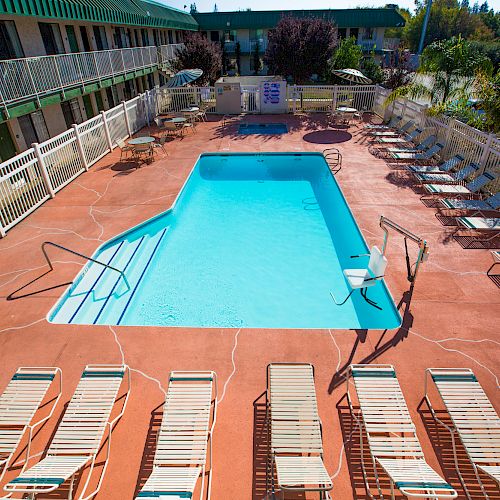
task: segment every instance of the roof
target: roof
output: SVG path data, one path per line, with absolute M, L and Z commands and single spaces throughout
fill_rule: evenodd
M 196 31 L 198 27 L 197 23 L 190 14 L 150 0 L 22 0 L 0 0 L 0 14 L 9 14 L 59 19 L 130 25 L 148 27 L 191 30 Z
M 264 11 L 246 11 L 199 13 L 192 14 L 200 26 L 200 30 L 243 29 L 271 28 L 275 27 L 281 17 L 288 15 L 295 17 L 317 17 L 333 21 L 339 28 L 356 27 L 395 27 L 404 26 L 405 21 L 395 8 L 360 8 L 356 9 L 336 9 L 314 10 L 286 10 Z

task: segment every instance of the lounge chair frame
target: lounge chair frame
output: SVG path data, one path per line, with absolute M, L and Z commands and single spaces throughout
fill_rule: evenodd
M 113 428 L 123 415 L 129 399 L 131 383 L 129 366 L 125 365 L 94 364 L 86 366 L 78 384 L 77 390 L 86 373 L 112 373 L 120 370 L 121 376 L 121 382 L 117 387 L 112 407 L 109 411 L 110 415 L 114 405 L 124 395 L 117 397 L 125 378 L 127 382 L 127 391 L 119 414 L 112 420 L 107 420 L 101 435 L 99 444 L 94 452 L 76 452 L 72 453 L 66 449 L 60 452 L 51 449 L 62 425 L 73 400 L 73 395 L 50 445 L 47 454 L 35 467 L 47 460 L 57 461 L 57 457 L 69 460 L 74 459 L 74 463 L 49 464 L 49 471 L 61 472 L 63 481 L 56 484 L 52 483 L 30 483 L 29 478 L 24 482 L 21 477 L 25 470 L 24 467 L 19 477 L 4 486 L 4 491 L 16 493 L 27 493 L 33 497 L 37 494 L 44 493 L 49 493 L 56 490 L 69 480 L 68 500 L 72 500 L 76 476 L 88 466 L 87 478 L 78 499 L 83 500 L 91 500 L 100 490 L 108 466 L 111 446 L 111 437 Z M 91 493 L 86 494 L 96 464 L 96 460 L 106 441 L 107 441 L 105 461 L 96 487 Z M 55 447 L 63 446 L 64 449 L 71 441 L 70 437 L 63 445 L 60 441 Z M 72 473 L 64 474 L 64 467 Z
M 298 459 L 294 465 L 300 467 L 300 458 L 311 459 L 317 458 L 317 464 L 315 464 L 317 469 L 324 469 L 323 460 L 322 433 L 322 424 L 317 410 L 316 393 L 314 385 L 314 367 L 311 363 L 289 362 L 269 363 L 266 370 L 266 418 L 268 434 L 268 456 L 266 472 L 266 492 L 270 491 L 274 498 L 276 489 L 273 471 L 278 468 L 279 456 L 285 457 L 288 459 Z M 300 443 L 293 446 L 290 451 L 282 452 L 277 452 L 273 449 L 272 438 L 272 407 L 270 399 L 271 383 L 271 369 L 273 366 L 292 367 L 307 367 L 311 369 L 313 381 L 312 391 L 308 394 L 313 402 L 313 407 L 312 414 L 306 420 L 318 426 L 319 432 L 316 436 L 315 447 L 311 444 L 307 447 Z M 329 491 L 334 487 L 329 476 L 325 483 L 318 483 L 316 487 L 312 486 L 302 486 L 280 485 L 283 499 L 286 491 L 295 492 L 318 492 L 320 495 L 320 499 L 331 500 Z M 291 445 L 293 441 L 290 437 L 287 441 L 287 445 Z M 309 430 L 309 436 L 313 435 L 314 430 Z M 271 486 L 269 489 L 269 478 L 271 478 Z M 291 418 L 290 422 L 299 422 Z M 308 453 L 305 458 L 303 453 Z M 307 409 L 311 412 L 311 407 Z
M 40 391 L 39 396 L 34 395 L 32 408 L 25 417 L 25 422 L 13 423 L 12 418 L 7 415 L 3 419 L 0 414 L 0 437 L 3 430 L 8 430 L 13 427 L 22 427 L 18 431 L 17 436 L 12 436 L 9 443 L 11 446 L 11 453 L 0 459 L 0 483 L 10 466 L 23 464 L 22 472 L 26 468 L 30 458 L 31 445 L 35 428 L 39 427 L 51 418 L 62 394 L 62 372 L 60 368 L 56 367 L 19 367 L 18 369 L 0 397 L 0 405 L 9 401 L 2 401 L 2 397 L 9 390 L 19 391 L 20 387 L 15 387 L 17 381 L 33 382 L 46 380 L 48 383 L 44 390 Z M 51 408 L 48 415 L 31 424 L 31 422 L 46 396 L 55 378 L 58 380 L 58 394 L 53 400 Z M 28 430 L 28 439 L 26 447 L 25 457 L 14 464 L 10 463 L 14 457 L 15 453 L 27 430 Z M 27 409 L 26 393 L 23 388 L 22 412 L 25 413 Z M 16 407 L 16 402 L 11 400 L 8 406 L 11 409 Z M 17 415 L 20 410 L 16 410 Z
M 473 399 L 468 399 L 468 407 L 476 404 L 478 396 L 484 398 L 489 402 L 488 398 L 479 384 L 472 370 L 467 368 L 429 368 L 425 371 L 424 394 L 424 399 L 429 409 L 434 420 L 447 430 L 450 434 L 452 441 L 452 447 L 453 455 L 456 471 L 467 498 L 472 499 L 464 479 L 461 472 L 457 453 L 456 438 L 461 439 L 459 430 L 455 425 L 455 421 L 452 414 L 449 413 L 449 406 L 444 397 L 437 382 L 434 377 L 439 375 L 451 378 L 462 377 L 464 384 L 469 384 L 472 382 L 477 382 L 476 390 L 468 392 L 468 396 Z M 443 422 L 437 415 L 435 409 L 433 408 L 429 394 L 429 378 L 433 380 L 440 396 L 453 423 L 452 427 Z M 486 499 L 489 498 L 480 476 L 480 471 L 487 475 L 500 485 L 500 480 L 482 468 L 480 464 L 476 463 L 471 455 L 469 448 L 463 443 L 465 451 L 473 468 L 476 478 Z M 495 412 L 490 402 L 490 408 L 486 408 L 478 403 L 476 408 L 484 414 L 486 410 Z M 491 463 L 495 463 L 500 466 L 500 455 L 497 460 L 491 460 Z M 498 420 L 497 429 L 497 435 L 500 431 L 500 420 Z M 476 413 L 474 419 L 480 418 Z M 486 424 L 487 418 L 483 417 Z M 483 425 L 481 430 L 485 430 Z M 500 445 L 497 445 L 499 450 L 500 450 Z
M 383 447 L 386 440 L 397 438 L 391 450 L 384 450 L 380 456 L 376 456 L 369 444 L 369 449 L 377 487 L 381 500 L 383 495 L 377 468 L 379 464 L 385 471 L 390 481 L 390 488 L 391 500 L 395 498 L 395 486 L 408 498 L 445 499 L 454 499 L 459 495 L 434 471 L 426 464 L 416 431 L 398 381 L 393 365 L 380 365 L 358 364 L 349 366 L 350 377 L 346 377 L 346 395 L 351 415 L 356 422 L 360 430 L 360 448 L 362 472 L 366 491 L 370 498 L 375 498 L 370 490 L 364 460 L 364 434 L 366 434 L 370 443 L 370 433 L 367 428 L 362 409 L 356 414 L 350 392 L 350 381 L 356 370 L 363 372 L 362 379 L 368 373 L 379 372 L 384 379 L 391 378 L 396 382 L 396 386 L 385 390 L 383 386 L 377 391 L 371 386 L 370 392 L 380 398 L 390 397 L 392 405 L 384 406 L 385 414 L 379 405 L 380 426 L 372 430 L 372 434 L 391 434 L 391 438 L 374 436 L 372 438 L 378 447 Z M 391 464 L 391 471 L 404 477 L 411 477 L 416 484 L 405 484 L 397 486 L 394 479 L 386 470 L 388 460 L 396 463 Z M 405 467 L 410 464 L 419 466 L 417 472 L 426 478 L 421 480 L 415 480 L 415 467 L 410 475 Z M 401 422 L 392 424 L 388 423 L 396 418 L 391 411 L 398 410 Z M 367 402 L 371 409 L 375 408 L 374 402 Z M 397 456 L 406 457 L 403 459 L 396 459 Z M 439 483 L 431 481 L 440 478 Z M 374 418 L 371 414 L 372 426 Z M 360 400 L 357 386 L 356 391 Z

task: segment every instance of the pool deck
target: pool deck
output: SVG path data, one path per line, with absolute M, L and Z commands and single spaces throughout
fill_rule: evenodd
M 453 227 L 444 227 L 435 215 L 436 209 L 425 207 L 401 170 L 395 170 L 369 152 L 366 138 L 355 125 L 346 130 L 326 129 L 323 115 L 295 116 L 250 116 L 247 121 L 287 122 L 290 133 L 279 136 L 235 135 L 235 125 L 222 128 L 214 118 L 197 126 L 197 132 L 165 144 L 169 154 L 139 168 L 119 163 L 119 149 L 108 155 L 10 231 L 0 244 L 0 392 L 19 366 L 59 366 L 63 369 L 64 393 L 53 417 L 35 437 L 31 454 L 35 456 L 44 450 L 71 395 L 86 363 L 127 363 L 132 369 L 132 391 L 126 412 L 113 434 L 109 467 L 97 499 L 132 499 L 149 474 L 158 420 L 170 370 L 215 370 L 218 376 L 219 404 L 213 443 L 213 475 L 212 500 L 265 499 L 266 433 L 264 429 L 264 399 L 266 367 L 271 361 L 308 362 L 314 364 L 319 410 L 322 421 L 326 465 L 334 480 L 333 499 L 368 499 L 361 476 L 358 428 L 351 422 L 345 400 L 345 368 L 350 362 L 394 364 L 428 461 L 465 497 L 453 469 L 449 436 L 434 424 L 425 405 L 418 411 L 424 388 L 424 370 L 428 367 L 471 367 L 496 408 L 500 410 L 499 386 L 500 368 L 500 290 L 485 273 L 493 261 L 487 249 L 466 250 L 452 238 Z M 39 245 L 47 239 L 89 255 L 105 240 L 169 208 L 198 157 L 202 152 L 317 151 L 337 146 L 343 154 L 343 167 L 336 177 L 369 245 L 382 243 L 383 236 L 378 217 L 384 215 L 429 241 L 431 257 L 421 267 L 409 308 L 403 238 L 391 234 L 387 255 L 389 261 L 386 282 L 404 317 L 402 328 L 390 331 L 211 329 L 53 325 L 44 318 L 64 289 L 57 286 L 71 281 L 83 264 L 80 259 L 50 248 L 55 261 L 55 271 L 45 275 L 47 268 Z M 500 499 L 498 487 L 485 480 L 491 499 Z M 480 499 L 478 484 L 470 480 L 471 491 Z M 8 471 L 4 482 L 16 476 L 20 469 Z M 63 498 L 56 495 L 36 498 Z

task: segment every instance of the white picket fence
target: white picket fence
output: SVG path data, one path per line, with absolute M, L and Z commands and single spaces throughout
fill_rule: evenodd
M 118 140 L 127 138 L 145 126 L 150 116 L 154 115 L 154 108 L 150 108 L 154 100 L 149 91 L 106 111 L 79 125 L 75 125 L 67 131 L 40 144 L 33 144 L 32 148 L 0 164 L 0 236 L 5 236 L 6 232 L 48 199 L 55 196 L 57 192 L 88 169 L 100 159 L 115 148 Z
M 197 87 L 170 89 L 163 87 L 149 91 L 119 105 L 40 144 L 34 144 L 32 148 L 0 164 L 0 236 L 5 236 L 6 232 L 73 180 L 87 170 L 100 159 L 115 148 L 119 140 L 127 138 L 148 124 L 158 113 L 179 111 L 189 105 L 205 103 L 209 106 L 208 112 L 215 112 L 216 100 L 214 87 Z M 500 140 L 492 134 L 487 134 L 448 117 L 430 117 L 425 112 L 427 107 L 402 98 L 391 105 L 384 106 L 389 91 L 377 86 L 289 86 L 287 93 L 290 112 L 325 112 L 345 104 L 361 110 L 372 111 L 386 119 L 395 114 L 414 121 L 416 125 L 437 136 L 437 140 L 445 145 L 442 155 L 444 159 L 456 154 L 462 154 L 468 162 L 476 162 L 482 169 L 500 177 Z M 248 88 L 242 98 L 249 112 L 258 112 L 258 88 Z M 487 186 L 489 192 L 500 191 L 500 179 Z

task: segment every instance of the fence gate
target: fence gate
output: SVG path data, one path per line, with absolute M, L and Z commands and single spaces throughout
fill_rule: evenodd
M 260 113 L 260 91 L 258 85 L 241 85 L 241 102 L 242 112 L 251 113 Z

